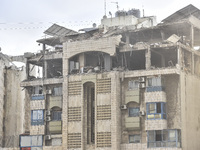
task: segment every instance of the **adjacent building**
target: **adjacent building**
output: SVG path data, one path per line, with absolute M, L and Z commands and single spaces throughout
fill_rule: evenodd
M 25 93 L 20 86 L 21 82 L 25 79 L 25 67 L 18 62 L 17 61 L 22 61 L 23 58 L 24 57 L 12 57 L 12 58 L 0 52 L 0 147 L 7 147 L 5 148 L 12 147 L 19 147 L 19 135 L 29 128 L 28 125 L 25 120 L 29 120 L 30 117 L 26 117 L 26 113 L 25 113 L 28 107 L 26 108 L 27 104 L 30 104 L 27 101 Z M 22 58 L 21 60 L 18 60 L 18 58 Z
M 156 23 L 155 17 L 140 17 L 139 10 L 123 11 L 117 11 L 116 17 L 110 18 L 104 17 L 99 28 L 91 28 L 81 29 L 85 33 L 80 33 L 60 26 L 55 24 L 44 32 L 52 37 L 39 40 L 37 41 L 43 45 L 43 50 L 38 54 L 25 53 L 26 63 L 26 79 L 20 85 L 26 89 L 27 99 L 30 103 L 29 111 L 25 112 L 31 117 L 24 121 L 29 124 L 29 132 L 22 133 L 20 137 L 20 148 L 23 150 L 31 149 L 44 150 L 48 149 L 89 150 L 129 150 L 133 149 L 144 150 L 148 149 L 173 150 L 197 150 L 200 146 L 200 95 L 199 91 L 200 87 L 200 54 L 198 49 L 200 45 L 200 10 L 192 5 L 189 5 L 184 8 L 176 12 L 165 19 L 159 24 Z M 36 70 L 37 76 L 31 74 L 32 70 Z

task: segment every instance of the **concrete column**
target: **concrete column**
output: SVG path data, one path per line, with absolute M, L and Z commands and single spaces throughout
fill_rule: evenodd
M 191 25 L 190 34 L 190 40 L 191 46 L 193 49 L 194 45 L 194 27 L 195 26 Z
M 111 67 L 112 63 L 111 58 L 109 54 L 105 54 L 104 57 L 104 62 L 105 66 L 104 67 L 106 71 L 110 71 L 112 66 Z
M 47 69 L 48 65 L 47 67 L 47 62 L 48 61 L 44 60 L 44 64 L 43 71 L 44 78 L 47 78 Z
M 111 140 L 112 150 L 120 150 L 121 138 L 121 118 L 120 101 L 120 88 L 119 88 L 121 85 L 119 72 L 114 72 L 111 76 L 111 127 L 112 131 L 111 132 Z
M 62 110 L 62 142 L 63 150 L 66 149 L 67 149 L 68 143 L 67 138 L 68 140 L 68 77 L 64 77 L 63 88 L 62 87 L 63 93 L 63 101 L 62 105 L 63 103 Z
M 29 77 L 29 72 L 30 66 L 27 59 L 26 60 L 26 79 L 30 78 Z
M 192 74 L 194 74 L 195 70 L 195 66 L 194 53 L 192 53 L 192 64 L 191 62 L 192 66 L 191 70 L 192 68 Z
M 129 47 L 130 42 L 130 38 L 128 33 L 126 33 L 126 50 L 130 49 L 130 45 Z
M 146 51 L 145 58 L 146 56 L 146 64 L 145 65 L 147 70 L 149 70 L 151 66 L 151 50 L 149 45 L 148 48 Z
M 182 50 L 180 46 L 178 46 L 177 51 L 177 62 L 181 69 L 183 67 L 182 60 Z
M 165 32 L 164 34 L 163 30 L 160 31 L 162 39 L 163 40 L 165 40 Z
M 82 52 L 79 56 L 80 69 L 81 68 L 85 66 L 85 54 L 83 53 Z

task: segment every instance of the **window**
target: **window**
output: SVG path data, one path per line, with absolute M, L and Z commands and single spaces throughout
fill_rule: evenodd
M 60 121 L 61 119 L 61 117 L 62 111 L 55 111 L 53 112 L 52 113 L 52 121 Z
M 155 77 L 151 78 L 148 78 L 148 85 L 149 87 L 154 86 L 162 86 L 161 79 L 161 77 Z
M 62 87 L 54 87 L 53 90 L 53 94 L 52 92 L 53 96 L 61 96 L 62 94 Z
M 139 81 L 133 80 L 131 81 L 129 81 L 128 84 L 128 88 L 129 90 L 138 89 L 139 87 Z
M 28 150 L 35 149 L 40 150 L 42 148 L 43 144 L 43 139 L 42 135 L 26 136 L 28 135 L 21 135 L 20 138 L 20 148 L 23 150 Z
M 180 131 L 175 129 L 171 129 L 167 130 L 156 130 L 148 131 L 148 148 L 157 147 L 180 147 Z
M 141 137 L 140 135 L 129 135 L 129 143 L 140 143 Z
M 159 103 L 147 103 L 147 119 L 166 119 L 166 104 L 162 102 L 157 102 Z
M 43 91 L 42 86 L 37 86 L 33 87 L 33 94 L 43 94 Z
M 43 117 L 44 119 L 43 110 L 32 110 L 31 113 L 31 125 L 43 125 L 44 124 L 44 120 Z
M 138 117 L 139 115 L 139 108 L 130 107 L 128 110 L 129 110 L 129 117 Z

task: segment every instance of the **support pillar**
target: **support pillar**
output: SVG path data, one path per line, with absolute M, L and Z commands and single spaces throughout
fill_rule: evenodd
M 151 50 L 149 45 L 148 48 L 146 51 L 145 58 L 146 56 L 146 65 L 145 63 L 146 70 L 149 70 L 151 67 Z

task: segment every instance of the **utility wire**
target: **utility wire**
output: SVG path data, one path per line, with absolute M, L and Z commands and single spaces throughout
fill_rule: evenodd
M 0 30 L 27 30 L 38 29 L 49 28 L 49 25 L 48 27 L 44 26 L 28 26 L 26 27 L 0 27 Z M 86 24 L 79 24 L 67 25 L 64 27 L 78 27 L 81 26 L 79 27 L 87 26 L 91 26 L 92 28 L 92 24 L 88 24 L 90 23 Z
M 67 24 L 76 23 L 90 23 L 88 22 L 92 23 L 97 22 L 101 22 L 98 20 L 87 20 L 83 21 L 85 20 L 78 21 L 74 20 L 75 21 L 61 21 L 47 22 L 0 22 L 0 26 L 1 25 L 16 24 L 14 25 L 19 24 L 19 25 L 28 24 L 44 24 L 49 23 L 47 24 L 61 23 Z

